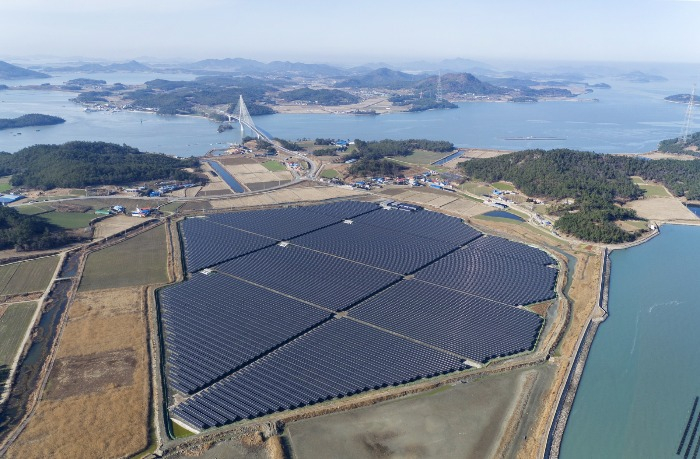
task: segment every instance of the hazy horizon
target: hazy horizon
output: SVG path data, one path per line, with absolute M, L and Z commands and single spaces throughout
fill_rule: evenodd
M 354 65 L 376 62 L 392 63 L 461 58 L 487 62 L 502 61 L 557 61 L 611 63 L 633 62 L 676 63 L 700 62 L 700 54 L 692 28 L 685 25 L 700 12 L 700 0 L 662 0 L 603 2 L 599 0 L 571 2 L 501 0 L 489 2 L 438 0 L 429 4 L 394 0 L 330 3 L 317 0 L 252 2 L 217 0 L 155 0 L 147 2 L 133 0 L 105 3 L 86 0 L 4 0 L 0 5 L 0 40 L 13 45 L 2 54 L 7 61 L 42 56 L 65 60 L 76 59 L 122 61 L 134 59 L 193 61 L 211 58 L 241 57 L 266 62 L 273 60 Z

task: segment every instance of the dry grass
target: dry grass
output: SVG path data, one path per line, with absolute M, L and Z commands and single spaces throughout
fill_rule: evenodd
M 632 201 L 624 206 L 634 209 L 640 217 L 657 221 L 684 220 L 695 220 L 698 218 L 677 199 L 672 197 L 658 197 Z
M 93 239 L 98 239 L 112 236 L 144 222 L 140 219 L 125 215 L 114 215 L 95 223 L 94 228 Z
M 143 315 L 142 294 L 136 289 L 80 293 L 69 311 L 69 318 L 58 348 L 56 364 L 50 376 L 46 392 L 33 418 L 8 452 L 7 458 L 43 458 L 54 457 L 77 458 L 117 457 L 134 454 L 146 447 L 148 440 L 149 375 L 145 320 Z
M 285 459 L 286 457 L 283 446 L 281 441 L 281 437 L 277 436 L 272 436 L 265 441 L 265 446 L 267 454 L 270 459 Z

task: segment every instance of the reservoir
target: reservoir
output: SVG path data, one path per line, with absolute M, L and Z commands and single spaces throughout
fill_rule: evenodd
M 215 171 L 220 177 L 234 192 L 239 193 L 244 193 L 245 191 L 243 187 L 237 182 L 233 176 L 216 161 L 208 161 L 208 163 Z
M 563 439 L 560 457 L 564 459 L 591 458 L 677 458 L 676 452 L 682 439 L 695 398 L 700 392 L 700 227 L 664 225 L 659 236 L 637 247 L 613 252 L 609 304 L 609 317 L 600 327 L 594 339 Z M 694 418 L 681 455 L 685 453 L 693 430 Z M 700 439 L 696 437 L 690 455 Z

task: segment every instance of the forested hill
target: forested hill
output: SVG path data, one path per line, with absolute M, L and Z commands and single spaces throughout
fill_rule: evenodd
M 0 118 L 0 130 L 5 129 L 18 128 L 34 126 L 44 126 L 64 123 L 65 119 L 58 117 L 49 115 L 37 114 L 26 114 L 28 115 L 23 115 L 16 118 Z
M 574 204 L 555 207 L 550 212 L 561 217 L 556 223 L 556 228 L 582 239 L 596 242 L 615 243 L 631 240 L 636 236 L 620 229 L 613 222 L 637 217 L 634 212 L 614 204 L 643 197 L 643 192 L 629 177 L 634 175 L 662 183 L 677 196 L 685 196 L 689 199 L 700 199 L 700 161 L 658 160 L 654 161 L 619 155 L 607 155 L 563 149 L 549 150 L 527 150 L 492 158 L 467 161 L 459 165 L 468 177 L 491 182 L 503 180 L 512 182 L 516 187 L 529 196 L 560 200 L 573 197 Z
M 12 175 L 11 184 L 15 186 L 23 186 L 43 189 L 60 188 L 82 188 L 88 186 L 111 184 L 117 185 L 156 180 L 195 180 L 197 176 L 183 169 L 190 167 L 197 167 L 199 163 L 195 157 L 183 160 L 160 154 L 144 153 L 134 148 L 110 143 L 74 141 L 59 145 L 37 145 L 23 149 L 14 154 L 0 153 L 0 175 Z

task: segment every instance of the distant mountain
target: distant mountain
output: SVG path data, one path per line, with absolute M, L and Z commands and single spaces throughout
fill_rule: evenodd
M 59 67 L 49 67 L 43 69 L 52 72 L 70 72 L 93 73 L 131 72 L 145 72 L 154 71 L 151 67 L 133 60 L 125 63 L 102 64 L 96 63 L 84 63 L 76 65 L 70 65 Z
M 394 70 L 387 68 L 380 68 L 364 75 L 351 78 L 336 83 L 334 87 L 361 88 L 383 88 L 396 89 L 410 86 L 422 78 L 421 77 Z
M 240 58 L 228 58 L 224 59 L 208 59 L 180 66 L 185 70 L 207 71 L 237 73 L 269 74 L 279 73 L 294 74 L 301 76 L 331 76 L 344 75 L 346 72 L 338 68 L 324 64 L 310 64 L 281 61 L 274 61 L 267 64 L 255 60 Z
M 441 76 L 441 85 L 444 93 L 468 94 L 481 95 L 507 94 L 510 91 L 506 88 L 500 87 L 481 81 L 473 75 L 469 73 L 450 73 Z M 423 80 L 417 85 L 418 89 L 425 90 L 434 90 L 437 85 L 438 76 L 433 76 Z
M 628 73 L 622 74 L 617 76 L 618 79 L 630 82 L 636 83 L 640 83 L 661 82 L 667 81 L 667 78 L 657 75 L 649 74 L 639 71 L 634 71 Z
M 16 66 L 0 60 L 0 79 L 15 79 L 38 78 L 49 78 L 50 75 Z

